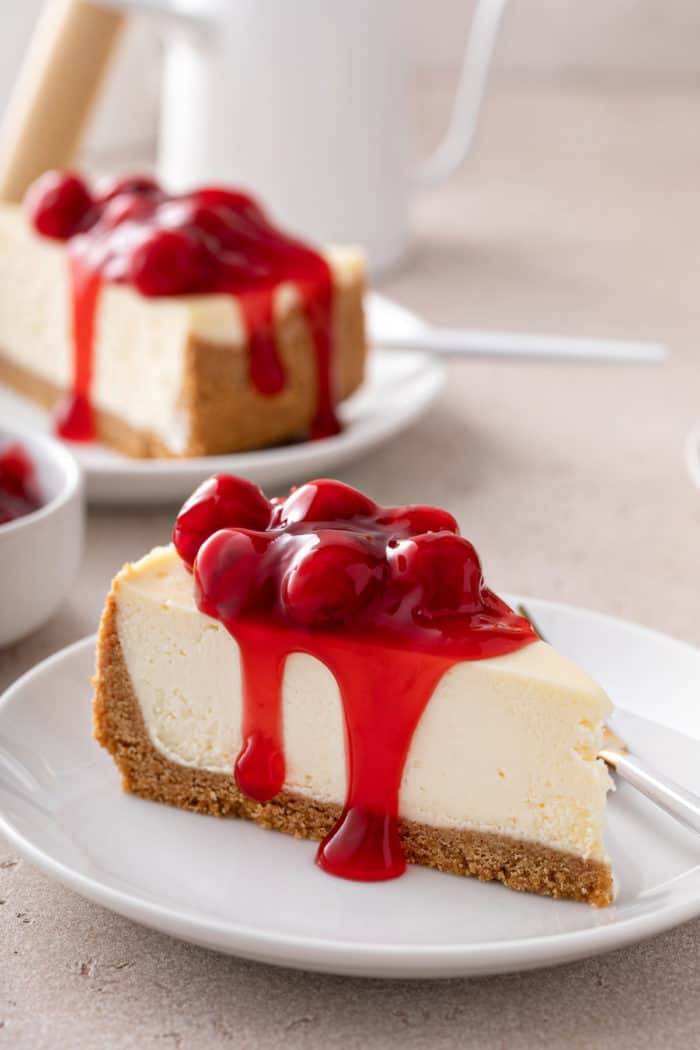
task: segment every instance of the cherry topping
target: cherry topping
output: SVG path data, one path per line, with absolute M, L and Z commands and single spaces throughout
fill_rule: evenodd
M 146 296 L 166 296 L 182 294 L 206 287 L 216 264 L 207 250 L 201 238 L 184 230 L 151 228 L 133 253 L 130 262 L 130 280 L 140 293 Z
M 139 220 L 145 218 L 151 210 L 151 205 L 148 199 L 143 195 L 133 191 L 126 191 L 110 198 L 103 208 L 100 217 L 100 223 L 104 228 L 112 229 L 126 222 Z
M 156 180 L 146 175 L 130 175 L 104 179 L 99 182 L 96 197 L 97 204 L 105 204 L 118 196 L 125 194 L 147 197 L 159 197 L 162 192 Z
M 391 577 L 399 586 L 407 590 L 417 589 L 419 594 L 416 612 L 436 617 L 473 612 L 479 608 L 483 581 L 481 566 L 477 553 L 469 541 L 450 532 L 438 532 L 425 534 L 401 541 L 387 550 Z
M 52 239 L 65 240 L 77 233 L 92 209 L 93 203 L 91 196 L 83 180 L 74 173 L 61 171 L 48 171 L 31 185 L 25 200 L 27 211 L 37 232 Z
M 159 224 L 164 228 L 184 229 L 194 231 L 212 240 L 217 251 L 223 248 L 233 250 L 240 248 L 245 222 L 240 215 L 224 205 L 218 205 L 185 198 L 166 203 L 160 207 L 158 215 Z
M 228 528 L 217 531 L 204 542 L 197 555 L 193 570 L 199 606 L 208 615 L 224 620 L 228 620 L 239 614 L 265 605 L 264 596 L 270 589 L 265 587 L 265 574 L 261 571 L 263 558 L 269 546 L 271 537 L 267 534 L 244 529 Z
M 261 214 L 258 206 L 254 199 L 248 194 L 222 187 L 213 186 L 200 189 L 192 193 L 192 198 L 207 206 L 219 208 L 226 208 L 237 213 L 246 212 L 257 215 Z
M 389 526 L 398 533 L 411 536 L 425 533 L 446 531 L 459 534 L 459 527 L 457 521 L 448 511 L 435 507 L 423 505 L 412 505 L 408 506 L 388 508 L 378 519 L 378 523 L 383 526 Z
M 308 483 L 293 491 L 278 512 L 278 523 L 288 525 L 300 522 L 331 522 L 375 515 L 378 509 L 376 503 L 357 490 L 343 483 L 329 479 L 320 479 Z
M 304 626 L 315 627 L 327 626 L 351 619 L 369 603 L 380 587 L 384 572 L 381 557 L 371 551 L 368 544 L 352 534 L 334 530 L 325 530 L 317 533 L 311 543 L 305 546 L 292 563 L 283 580 L 281 596 L 284 609 L 293 621 Z
M 218 474 L 203 482 L 181 508 L 173 530 L 173 542 L 178 553 L 188 567 L 192 568 L 200 547 L 211 535 L 221 529 L 235 527 L 261 531 L 266 529 L 270 521 L 271 506 L 258 486 L 245 479 L 225 474 Z

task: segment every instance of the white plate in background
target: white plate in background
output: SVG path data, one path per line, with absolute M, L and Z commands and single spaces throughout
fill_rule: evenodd
M 93 640 L 88 638 L 44 661 L 10 688 L 0 703 L 0 827 L 21 855 L 84 897 L 162 932 L 223 952 L 275 964 L 335 973 L 381 977 L 475 976 L 529 969 L 578 959 L 631 944 L 700 914 L 700 840 L 623 783 L 609 800 L 607 836 L 617 884 L 616 902 L 606 910 L 514 892 L 501 887 L 412 866 L 403 878 L 384 883 L 362 884 L 329 877 L 313 865 L 316 846 L 239 820 L 221 820 L 147 802 L 122 794 L 113 761 L 91 738 L 89 677 L 94 667 Z M 528 600 L 527 607 L 552 643 L 581 664 L 607 688 L 618 708 L 613 724 L 637 753 L 690 788 L 700 792 L 700 651 L 658 633 L 602 615 L 544 601 Z

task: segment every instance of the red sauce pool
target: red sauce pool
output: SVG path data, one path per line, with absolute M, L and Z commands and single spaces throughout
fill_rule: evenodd
M 396 877 L 406 869 L 399 831 L 399 794 L 405 761 L 420 717 L 443 675 L 458 662 L 504 655 L 537 640 L 533 628 L 484 585 L 479 558 L 449 513 L 432 507 L 382 507 L 355 490 L 327 479 L 303 485 L 284 500 L 267 501 L 258 488 L 243 479 L 220 475 L 204 483 L 184 506 L 173 530 L 174 545 L 193 574 L 199 609 L 223 623 L 240 648 L 243 689 L 243 745 L 233 770 L 239 789 L 261 803 L 280 793 L 286 776 L 282 722 L 282 682 L 286 657 L 293 653 L 308 653 L 329 668 L 338 683 L 345 719 L 348 786 L 342 817 L 319 848 L 317 861 L 324 870 L 346 878 L 371 881 Z

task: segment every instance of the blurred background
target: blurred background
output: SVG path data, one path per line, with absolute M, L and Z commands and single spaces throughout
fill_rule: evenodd
M 576 5 L 549 0 L 512 0 L 505 10 L 472 154 L 458 173 L 438 189 L 419 191 L 411 199 L 412 250 L 400 270 L 382 279 L 383 290 L 429 319 L 447 325 L 657 340 L 671 347 L 671 361 L 661 369 L 457 362 L 439 408 L 422 426 L 349 473 L 348 480 L 398 503 L 420 490 L 422 500 L 464 509 L 472 539 L 488 548 L 495 583 L 619 613 L 697 641 L 688 610 L 696 607 L 696 584 L 688 570 L 700 553 L 700 502 L 685 473 L 682 445 L 700 410 L 696 362 L 696 290 L 700 253 L 696 232 L 700 162 L 700 6 L 690 0 L 596 0 Z M 127 169 L 154 161 L 163 45 L 147 19 L 134 15 L 130 21 L 82 150 L 90 168 Z M 408 97 L 415 155 L 423 155 L 441 138 L 475 5 L 464 0 L 403 0 L 397 22 L 409 60 Z M 4 101 L 41 4 L 36 0 L 0 7 L 0 103 Z M 109 564 L 133 553 L 134 541 L 126 527 L 115 540 L 104 521 L 104 546 L 120 543 Z M 103 580 L 94 583 L 93 609 L 102 602 Z M 676 598 L 662 606 L 657 597 L 672 585 Z
M 399 437 L 343 469 L 342 478 L 390 505 L 417 501 L 447 506 L 482 553 L 492 586 L 605 611 L 700 644 L 697 567 L 700 562 L 700 498 L 683 460 L 687 437 L 700 415 L 697 284 L 700 267 L 700 4 L 695 0 L 510 0 L 499 31 L 473 151 L 461 169 L 443 185 L 411 195 L 411 248 L 399 268 L 381 276 L 382 291 L 431 321 L 451 326 L 659 341 L 671 354 L 662 367 L 456 360 L 434 410 Z M 160 947 L 136 927 L 108 925 L 76 899 L 47 895 L 27 876 L 6 914 L 18 946 L 7 966 L 8 989 L 34 987 L 18 1010 L 51 1018 L 51 1045 L 76 1045 L 76 1024 L 110 1025 L 119 1046 L 131 1031 L 137 1046 L 161 1046 L 173 1036 L 173 1017 L 181 1014 L 182 1045 L 204 1046 L 208 1035 L 262 1045 L 310 1046 L 335 1037 L 349 1045 L 457 1046 L 473 1037 L 483 1046 L 599 1046 L 605 1041 L 624 1049 L 697 1046 L 698 1015 L 698 922 L 640 946 L 574 967 L 464 984 L 349 984 L 229 962 L 226 969 L 171 941 Z M 77 162 L 95 171 L 140 168 L 155 161 L 163 49 L 159 35 L 144 18 L 133 17 L 129 25 Z M 95 508 L 89 513 L 86 556 L 78 585 L 59 615 L 27 644 L 3 652 L 0 687 L 55 650 L 94 630 L 113 570 L 170 533 L 173 510 Z M 475 5 L 469 0 L 399 0 L 397 24 L 408 60 L 407 96 L 413 154 L 423 157 L 442 138 Z M 39 0 L 0 3 L 0 109 L 5 101 L 41 5 Z M 104 941 L 127 968 L 106 966 L 101 955 Z M 700 429 L 692 468 L 700 484 Z M 667 703 L 666 681 L 659 680 L 660 704 Z M 422 1038 L 427 1024 L 435 1025 L 436 1039 Z M 302 161 L 281 156 L 287 171 Z M 265 6 L 265 0 L 249 0 L 248 11 Z M 336 0 L 338 10 L 363 0 Z
M 570 78 L 585 77 L 697 77 L 700 67 L 696 37 L 700 29 L 700 10 L 692 0 L 667 0 L 663 5 L 650 0 L 590 0 L 585 4 L 569 4 L 551 0 L 512 0 L 504 24 L 495 64 L 501 74 Z M 468 25 L 472 5 L 461 0 L 437 0 L 430 4 L 415 0 L 404 0 L 410 40 L 418 66 L 425 75 L 442 75 L 459 61 L 461 36 Z
M 494 58 L 494 79 L 500 83 L 537 82 L 595 83 L 600 89 L 617 82 L 639 90 L 659 84 L 700 81 L 700 53 L 696 44 L 700 33 L 700 6 L 690 0 L 668 0 L 663 4 L 650 0 L 590 0 L 586 5 L 571 5 L 552 0 L 511 0 L 505 15 Z M 121 43 L 104 95 L 97 105 L 86 140 L 85 154 L 89 160 L 101 166 L 155 150 L 162 47 L 160 33 L 143 17 L 133 18 Z M 431 142 L 430 124 L 421 114 L 425 92 L 435 94 L 435 128 L 448 109 L 474 7 L 470 0 L 402 0 L 403 32 L 413 74 L 411 78 L 420 142 Z M 42 5 L 41 0 L 3 5 L 0 15 L 0 105 L 4 105 Z M 133 105 L 134 89 L 138 89 L 138 106 Z M 440 110 L 441 94 L 445 113 Z

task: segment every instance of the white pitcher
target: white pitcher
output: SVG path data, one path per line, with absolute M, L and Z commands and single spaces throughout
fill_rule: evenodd
M 407 119 L 400 0 L 91 0 L 101 6 L 146 11 L 162 23 L 167 36 L 158 165 L 160 178 L 169 188 L 184 189 L 200 182 L 219 182 L 247 187 L 262 199 L 282 224 L 318 242 L 356 242 L 364 245 L 373 271 L 385 269 L 400 260 L 408 239 L 407 204 L 412 184 L 431 185 L 452 173 L 465 157 L 472 139 L 498 24 L 506 0 L 479 0 L 466 49 L 452 117 L 442 145 L 414 172 L 407 162 Z
M 117 69 L 109 81 L 90 120 L 89 138 L 86 144 L 91 156 L 108 156 L 133 151 L 151 141 L 156 120 L 156 109 L 158 96 L 157 65 L 160 50 L 156 36 L 145 24 L 134 24 L 120 44 Z M 15 85 L 23 57 L 45 4 L 45 0 L 17 0 L 13 3 L 0 3 L 0 115 L 2 115 Z M 133 106 L 134 83 L 139 84 L 139 106 Z

